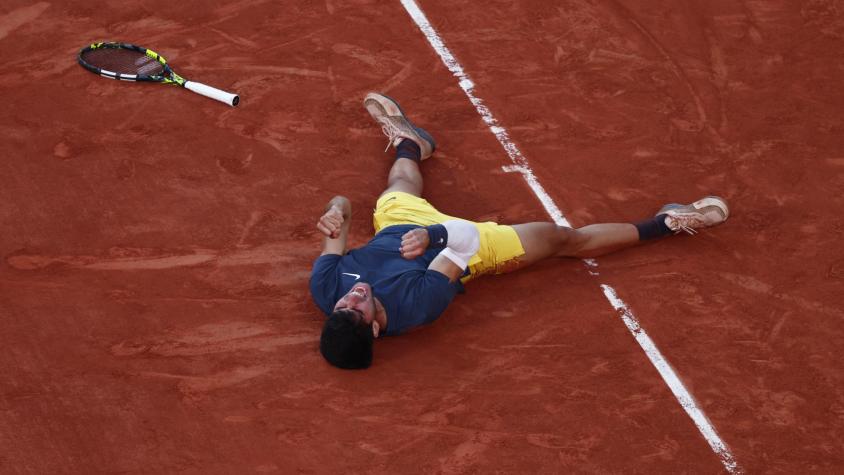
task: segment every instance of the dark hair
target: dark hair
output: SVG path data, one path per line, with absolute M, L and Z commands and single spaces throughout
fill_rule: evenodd
M 371 365 L 373 352 L 372 350 L 374 339 L 371 325 L 365 323 L 357 313 L 344 309 L 333 312 L 326 321 L 320 339 L 320 352 L 327 361 L 337 367 L 345 369 L 365 369 Z

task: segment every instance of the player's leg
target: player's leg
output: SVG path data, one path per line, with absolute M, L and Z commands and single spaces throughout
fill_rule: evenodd
M 684 231 L 693 235 L 699 229 L 716 225 L 725 221 L 730 214 L 725 199 L 709 196 L 689 205 L 670 204 L 665 206 L 651 219 L 634 224 L 626 223 L 614 223 L 594 224 L 575 229 L 544 222 L 528 223 L 513 226 L 524 248 L 525 255 L 518 259 L 519 268 L 549 257 L 576 257 L 580 258 L 595 257 L 636 245 L 644 241 Z
M 640 242 L 638 230 L 635 225 L 626 223 L 607 223 L 590 225 L 577 229 L 561 226 L 548 222 L 532 222 L 513 226 L 520 240 L 525 251 L 525 255 L 519 258 L 520 268 L 550 257 L 577 257 L 581 258 L 594 257 L 635 245 Z
M 416 196 L 421 197 L 423 189 L 423 180 L 418 162 L 408 158 L 397 158 L 392 166 L 388 175 L 387 186 L 382 194 L 397 191 L 408 193 Z
M 407 193 L 417 196 L 421 196 L 423 187 L 423 181 L 419 165 L 421 161 L 429 158 L 435 149 L 435 143 L 432 137 L 423 129 L 416 126 L 405 116 L 404 112 L 396 101 L 382 94 L 376 93 L 368 93 L 364 100 L 364 105 L 369 113 L 381 126 L 382 130 L 389 140 L 388 149 L 391 144 L 396 150 L 396 160 L 391 168 L 384 193 L 398 191 Z

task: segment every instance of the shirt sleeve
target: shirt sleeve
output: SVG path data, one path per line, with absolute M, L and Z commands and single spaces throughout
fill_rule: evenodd
M 447 276 L 439 272 L 427 270 L 413 286 L 402 307 L 402 315 L 398 316 L 397 321 L 388 321 L 388 334 L 393 335 L 403 333 L 415 327 L 432 323 L 445 311 L 461 287 L 459 283 L 451 283 Z
M 326 315 L 330 315 L 336 302 L 335 297 L 337 286 L 337 267 L 339 264 L 342 256 L 334 254 L 327 254 L 319 257 L 315 260 L 310 279 L 309 285 L 312 298 L 315 303 Z

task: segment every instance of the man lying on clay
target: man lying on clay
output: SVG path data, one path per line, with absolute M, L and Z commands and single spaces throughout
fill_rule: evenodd
M 415 327 L 433 322 L 442 314 L 465 283 L 482 275 L 509 272 L 551 257 L 594 257 L 635 245 L 640 242 L 685 231 L 689 233 L 724 222 L 730 216 L 727 204 L 721 197 L 709 196 L 688 205 L 670 204 L 663 206 L 654 217 L 637 223 L 593 224 L 575 229 L 544 221 L 504 226 L 493 222 L 476 223 L 442 214 L 422 197 L 423 183 L 419 165 L 435 151 L 435 142 L 429 133 L 409 121 L 396 101 L 379 93 L 369 93 L 364 100 L 364 107 L 380 125 L 397 153 L 387 179 L 387 186 L 377 201 L 373 216 L 375 235 L 365 246 L 350 250 L 346 247 L 351 214 L 351 202 L 341 195 L 331 199 L 316 226 L 324 236 L 322 253 L 315 261 L 310 280 L 310 291 L 315 302 L 327 316 L 321 337 L 320 350 L 325 359 L 337 367 L 349 369 L 368 368 L 372 361 L 374 340 L 381 336 L 399 335 Z

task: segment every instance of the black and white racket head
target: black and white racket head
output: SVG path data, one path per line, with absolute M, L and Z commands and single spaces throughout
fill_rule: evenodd
M 152 81 L 163 82 L 167 80 L 171 73 L 165 59 L 153 51 L 132 44 L 108 42 L 92 44 L 82 49 L 78 56 L 79 64 L 90 71 L 107 78 L 128 81 Z

